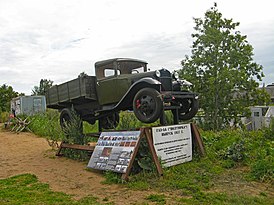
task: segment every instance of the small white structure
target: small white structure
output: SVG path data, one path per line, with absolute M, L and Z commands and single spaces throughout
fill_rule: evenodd
M 21 97 L 13 98 L 11 101 L 11 113 L 16 115 L 23 114 L 28 115 L 32 115 L 37 113 L 41 113 L 46 111 L 46 101 L 45 96 L 19 96 Z
M 269 127 L 270 123 L 272 118 L 274 118 L 274 106 L 254 106 L 256 107 L 251 107 L 251 116 L 249 129 L 253 130 L 257 130 L 262 128 L 265 127 Z

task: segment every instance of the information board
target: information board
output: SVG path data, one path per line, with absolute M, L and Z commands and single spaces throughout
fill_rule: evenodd
M 161 162 L 163 166 L 168 167 L 183 163 L 192 160 L 192 144 L 191 129 L 190 124 L 180 124 L 182 125 L 177 125 L 158 127 L 153 127 L 152 130 L 153 141 L 157 156 L 161 158 Z
M 140 137 L 140 131 L 120 131 L 118 132 L 102 132 L 98 140 L 97 144 L 93 153 L 91 157 L 87 167 L 90 168 L 102 170 L 109 170 L 120 173 L 126 173 L 129 163 L 132 157 L 132 154 Z

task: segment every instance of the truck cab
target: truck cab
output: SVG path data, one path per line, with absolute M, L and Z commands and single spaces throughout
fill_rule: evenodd
M 147 72 L 147 62 L 134 59 L 120 58 L 115 58 L 117 59 L 112 59 L 101 61 L 95 63 L 95 70 L 97 81 L 96 90 L 97 88 L 97 94 L 98 100 L 100 105 L 104 105 L 111 104 L 119 102 L 126 93 L 132 84 L 133 75 Z

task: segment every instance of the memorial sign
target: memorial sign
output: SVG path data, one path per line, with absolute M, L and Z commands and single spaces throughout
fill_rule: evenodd
M 118 132 L 102 132 L 98 140 L 97 144 L 91 157 L 87 167 L 90 168 L 102 170 L 108 170 L 120 173 L 126 173 L 130 160 L 132 160 L 132 155 L 137 143 L 140 138 L 140 131 L 120 131 Z
M 182 125 L 177 125 L 158 127 L 153 127 L 152 130 L 153 141 L 157 156 L 161 158 L 162 166 L 168 167 L 183 163 L 192 160 L 192 144 L 191 129 L 190 124 L 180 124 Z

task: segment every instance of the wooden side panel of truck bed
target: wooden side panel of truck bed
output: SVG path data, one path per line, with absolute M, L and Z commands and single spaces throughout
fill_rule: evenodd
M 83 76 L 85 77 L 80 77 L 64 83 L 59 85 L 56 85 L 52 87 L 47 91 L 46 96 L 47 107 L 53 108 L 64 107 L 69 104 L 80 104 L 85 103 L 91 101 L 95 101 L 97 100 L 96 89 L 96 77 L 92 76 Z

